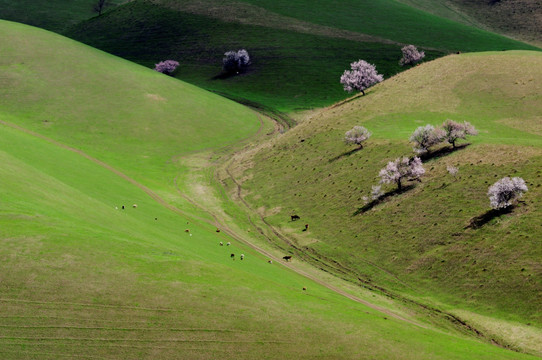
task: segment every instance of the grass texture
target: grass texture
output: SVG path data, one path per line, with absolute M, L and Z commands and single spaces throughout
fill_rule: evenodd
M 185 154 L 208 147 L 214 150 L 254 133 L 259 125 L 254 113 L 239 105 L 151 71 L 42 30 L 2 21 L 0 77 L 2 92 L 1 100 L 0 189 L 0 354 L 2 358 L 137 358 L 168 359 L 174 357 L 197 359 L 219 358 L 274 359 L 288 357 L 299 359 L 331 358 L 448 359 L 527 359 L 531 357 L 460 336 L 426 329 L 392 319 L 351 301 L 276 264 L 267 264 L 266 259 L 186 212 L 156 200 L 173 198 L 166 178 L 185 169 L 170 169 L 171 154 Z M 230 259 L 230 253 L 247 254 L 244 261 Z M 219 247 L 218 242 L 232 241 L 231 247 Z

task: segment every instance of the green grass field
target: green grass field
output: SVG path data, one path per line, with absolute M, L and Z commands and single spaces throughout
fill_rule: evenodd
M 542 141 L 540 129 L 542 57 L 538 52 L 497 52 L 448 56 L 412 69 L 373 88 L 366 96 L 323 111 L 262 148 L 250 161 L 236 161 L 229 169 L 241 179 L 244 198 L 268 223 L 293 242 L 298 251 L 275 237 L 279 245 L 301 256 L 312 257 L 315 264 L 357 282 L 361 279 L 367 286 L 383 287 L 392 293 L 450 310 L 462 309 L 529 327 L 542 325 L 540 309 L 542 289 L 540 260 L 542 256 L 540 245 L 540 167 L 542 159 Z M 397 156 L 414 154 L 407 139 L 416 127 L 429 123 L 437 125 L 447 119 L 472 122 L 481 132 L 466 148 L 428 160 L 425 164 L 426 174 L 421 182 L 403 194 L 392 196 L 369 211 L 359 213 L 365 204 L 363 197 L 370 196 L 371 186 L 378 184 L 378 171 Z M 523 201 L 512 213 L 498 217 L 479 229 L 467 228 L 471 219 L 484 214 L 490 209 L 486 193 L 489 186 L 504 176 L 519 176 L 526 179 L 529 189 Z M 352 148 L 342 141 L 345 131 L 359 124 L 365 126 L 374 134 L 361 151 L 351 153 Z M 457 167 L 460 173 L 455 179 L 445 169 L 450 165 Z M 299 222 L 290 222 L 291 214 L 302 216 Z M 301 231 L 305 223 L 311 225 L 308 232 Z M 392 191 L 395 187 L 386 185 L 384 191 Z M 520 335 L 515 342 L 524 342 Z
M 58 0 L 39 1 L 29 0 L 20 0 L 16 1 L 4 0 L 0 0 L 0 18 L 6 20 L 11 20 L 43 28 L 49 30 L 59 32 L 84 20 L 86 20 L 97 15 L 93 10 L 93 5 L 97 3 L 97 0 L 72 0 L 68 1 Z M 120 0 L 110 0 L 110 6 L 105 9 L 108 10 L 126 1 Z
M 432 15 L 396 1 L 384 0 L 378 0 L 367 2 L 361 2 L 354 0 L 345 0 L 340 2 L 325 0 L 316 2 L 308 0 L 289 1 L 285 0 L 244 0 L 242 1 L 259 6 L 281 14 L 324 25 L 377 36 L 404 43 L 413 43 L 419 46 L 430 47 L 452 51 L 469 51 L 515 49 L 526 49 L 531 47 L 516 41 L 485 31 Z
M 194 216 L 187 207 L 171 208 L 177 201 L 171 177 L 188 171 L 171 158 L 205 149 L 215 151 L 256 133 L 260 125 L 255 114 L 239 105 L 154 72 L 42 30 L 0 20 L 0 42 L 1 126 L 0 156 L 2 160 L 0 196 L 0 356 L 5 359 L 58 358 L 108 359 L 112 358 L 273 359 L 289 357 L 299 359 L 375 359 L 525 359 L 532 358 L 450 331 L 427 329 L 390 317 L 350 300 L 277 264 L 268 264 L 265 257 Z M 245 260 L 230 260 L 231 253 L 246 254 Z M 219 247 L 218 242 L 232 241 L 231 247 Z
M 378 70 L 387 78 L 403 70 L 399 65 L 401 43 L 413 43 L 426 48 L 427 61 L 451 52 L 514 49 L 536 49 L 532 46 L 480 30 L 435 17 L 398 3 L 386 0 L 365 3 L 341 2 L 340 6 L 329 1 L 309 2 L 304 1 L 286 2 L 258 1 L 237 3 L 209 1 L 145 1 L 139 0 L 117 8 L 101 17 L 86 21 L 68 30 L 65 35 L 148 67 L 164 59 L 175 59 L 181 63 L 177 78 L 241 101 L 271 110 L 289 112 L 327 106 L 348 97 L 339 83 L 340 76 L 352 61 L 363 59 L 376 64 Z M 221 73 L 221 61 L 225 51 L 246 47 L 254 61 L 247 74 L 225 79 L 216 78 Z

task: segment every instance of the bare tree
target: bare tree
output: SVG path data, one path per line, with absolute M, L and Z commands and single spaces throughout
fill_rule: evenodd
M 93 7 L 93 11 L 99 14 L 98 15 L 100 17 L 105 8 L 109 6 L 112 3 L 108 0 L 98 0 L 94 3 Z

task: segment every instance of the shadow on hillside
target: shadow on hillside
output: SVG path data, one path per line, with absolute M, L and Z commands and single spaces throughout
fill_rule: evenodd
M 455 148 L 449 147 L 444 147 L 432 152 L 428 152 L 420 155 L 420 159 L 424 162 L 429 161 L 427 160 L 437 159 L 450 154 L 456 151 L 458 151 L 464 149 L 468 146 L 470 145 L 470 143 L 466 143 L 464 144 L 456 145 L 456 147 Z
M 502 209 L 492 209 L 481 215 L 475 217 L 470 220 L 469 225 L 464 228 L 469 228 L 476 229 L 480 228 L 492 220 L 502 215 L 507 214 L 513 211 L 514 206 L 510 206 Z
M 343 153 L 333 158 L 328 160 L 329 163 L 333 162 L 340 159 L 341 158 L 352 155 L 353 154 L 363 149 L 363 147 L 360 147 L 353 149 L 349 151 Z
M 370 210 L 390 197 L 404 193 L 414 188 L 414 185 L 406 185 L 408 186 L 403 186 L 401 190 L 397 189 L 388 192 L 383 195 L 379 198 L 374 200 L 359 208 L 354 212 L 352 216 L 355 216 L 366 212 Z

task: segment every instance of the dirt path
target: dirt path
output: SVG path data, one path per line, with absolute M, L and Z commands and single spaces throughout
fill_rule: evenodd
M 338 294 L 378 311 L 391 317 L 417 326 L 423 328 L 428 329 L 428 327 L 403 317 L 394 313 L 387 309 L 371 303 L 334 286 L 296 267 L 292 264 L 284 261 L 246 239 L 232 230 L 225 224 L 214 214 L 210 213 L 198 204 L 187 197 L 188 196 L 182 196 L 194 205 L 208 213 L 213 217 L 215 224 L 209 221 L 198 217 L 198 220 L 206 222 L 216 226 L 220 226 L 223 231 L 233 238 L 249 247 L 277 263 L 321 285 Z M 185 213 L 167 202 L 149 188 L 138 182 L 122 172 L 107 164 L 91 156 L 80 150 L 67 145 L 48 137 L 27 129 L 15 124 L 0 120 L 0 124 L 17 130 L 46 141 L 64 149 L 71 151 L 114 173 L 143 191 L 162 206 L 184 217 L 191 218 L 195 218 Z

